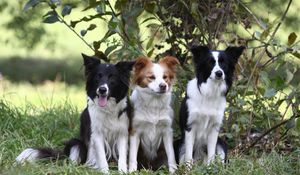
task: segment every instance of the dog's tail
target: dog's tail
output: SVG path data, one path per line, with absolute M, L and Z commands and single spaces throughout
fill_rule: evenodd
M 78 139 L 74 138 L 66 142 L 65 145 L 64 150 L 53 149 L 51 148 L 28 148 L 23 151 L 17 156 L 16 161 L 19 163 L 30 162 L 34 162 L 41 159 L 61 159 L 67 157 L 69 157 L 72 162 L 76 164 L 81 164 L 86 162 L 87 156 L 87 147 L 84 143 L 84 142 Z

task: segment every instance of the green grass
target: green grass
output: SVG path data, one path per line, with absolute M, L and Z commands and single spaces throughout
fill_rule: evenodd
M 45 81 L 43 84 L 33 85 L 29 83 L 12 83 L 9 81 L 0 79 L 0 97 L 4 99 L 12 105 L 12 106 L 17 107 L 24 109 L 24 108 L 29 109 L 33 106 L 38 109 L 45 110 L 51 109 L 56 106 L 60 106 L 66 103 L 79 109 L 83 109 L 86 105 L 86 97 L 84 89 L 84 85 L 67 85 L 66 83 L 58 82 Z
M 47 83 L 37 86 L 33 86 L 29 84 L 12 84 L 6 81 L 6 88 L 1 94 L 6 94 L 0 101 L 0 174 L 100 174 L 96 171 L 84 166 L 77 166 L 73 165 L 66 160 L 43 161 L 32 164 L 19 165 L 14 161 L 17 155 L 24 149 L 28 147 L 45 147 L 62 148 L 65 141 L 72 137 L 77 136 L 79 128 L 79 119 L 80 113 L 85 105 L 85 96 L 83 87 L 68 86 L 61 83 Z M 300 173 L 300 149 L 286 155 L 281 155 L 275 152 L 258 154 L 254 151 L 249 155 L 229 155 L 229 163 L 225 166 L 218 163 L 207 166 L 200 164 L 196 164 L 188 174 L 234 174 L 238 175 L 249 174 L 257 175 L 272 174 L 285 174 L 287 175 Z M 167 169 L 163 167 L 161 170 L 154 172 L 148 170 L 144 170 L 138 174 L 168 174 Z M 117 174 L 116 168 L 116 164 L 111 164 L 112 174 Z M 186 171 L 185 167 L 181 167 L 176 174 L 182 174 Z

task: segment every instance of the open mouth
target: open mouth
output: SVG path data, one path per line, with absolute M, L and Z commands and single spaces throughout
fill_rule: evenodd
M 107 95 L 99 95 L 98 98 L 98 105 L 101 107 L 105 107 L 107 105 L 107 101 L 108 97 Z

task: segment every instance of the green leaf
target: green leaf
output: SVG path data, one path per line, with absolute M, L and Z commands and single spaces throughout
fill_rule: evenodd
M 295 127 L 296 124 L 295 119 L 296 118 L 292 118 L 288 120 L 286 124 L 286 129 L 290 129 L 294 127 Z
M 90 31 L 96 28 L 97 26 L 94 24 L 90 24 L 90 26 L 86 29 L 89 31 Z
M 153 35 L 149 40 L 146 46 L 147 51 L 152 45 L 155 37 Z
M 99 5 L 101 5 L 102 1 L 98 1 L 93 0 L 89 1 L 89 5 L 85 8 L 82 10 L 84 11 L 94 8 L 95 8 Z
M 148 57 L 151 57 L 153 55 L 154 49 L 154 48 L 150 50 L 147 54 Z
M 81 36 L 85 36 L 87 32 L 87 30 L 84 30 L 84 29 L 80 31 Z
M 286 69 L 286 76 L 285 83 L 288 84 L 289 84 L 294 77 L 294 73 L 292 72 L 288 69 Z
M 107 15 L 111 15 L 111 12 L 107 12 L 103 14 L 89 15 L 89 17 L 86 17 L 86 16 L 80 19 L 81 20 L 71 21 L 70 26 L 71 24 L 71 27 L 75 28 L 75 26 L 79 23 L 83 21 L 87 22 L 92 20 L 98 18 L 105 20 L 107 20 L 101 16 Z
M 296 41 L 297 37 L 296 33 L 294 32 L 290 33 L 290 35 L 288 37 L 288 45 L 290 46 L 291 45 Z
M 93 44 L 94 49 L 97 50 L 100 48 L 101 44 L 101 42 L 99 41 L 94 41 Z
M 300 58 L 300 53 L 297 52 L 293 52 L 292 55 L 298 58 Z
M 59 0 L 50 0 L 51 5 L 52 4 L 56 4 L 60 5 L 61 3 L 61 1 Z
M 255 31 L 253 35 L 254 35 L 255 38 L 260 38 L 261 36 L 261 32 L 257 31 Z
M 71 21 L 70 24 L 71 27 L 74 28 L 75 28 L 75 27 L 77 24 L 78 23 L 81 21 Z
M 96 9 L 97 13 L 98 13 L 102 14 L 106 12 L 106 4 L 104 3 L 102 3 L 96 7 Z
M 61 13 L 62 16 L 64 17 L 70 14 L 72 10 L 72 6 L 70 5 L 65 5 Z
M 115 30 L 117 27 L 119 23 L 119 20 L 116 18 L 114 17 L 109 21 L 108 26 L 110 30 Z
M 158 9 L 155 1 L 151 1 L 147 3 L 146 2 L 145 9 L 146 11 L 150 13 L 154 13 L 158 11 Z
M 265 85 L 266 86 L 268 87 L 269 86 L 271 82 L 269 78 L 268 73 L 264 71 L 261 71 L 260 74 L 260 78 L 261 80 Z
M 118 45 L 114 45 L 109 47 L 105 50 L 104 54 L 107 56 L 114 50 L 118 47 Z
M 40 3 L 42 1 L 38 0 L 29 0 L 25 5 L 23 9 L 24 12 L 25 10 L 25 12 L 29 10 L 29 9 L 34 7 Z
M 48 12 L 50 15 L 45 16 L 43 20 L 43 23 L 46 23 L 51 24 L 57 22 L 59 22 L 60 21 L 56 13 L 52 13 Z
M 269 98 L 274 97 L 276 94 L 276 90 L 272 88 L 268 89 L 267 89 L 264 94 L 264 97 Z
M 50 0 L 50 3 L 49 4 L 52 9 L 54 9 L 58 6 L 61 5 L 61 1 L 59 0 Z

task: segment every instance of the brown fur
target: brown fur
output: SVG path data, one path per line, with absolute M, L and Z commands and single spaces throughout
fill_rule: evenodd
M 170 56 L 167 56 L 165 57 L 159 61 L 159 64 L 165 68 L 166 70 L 164 74 L 164 76 L 166 76 L 165 80 L 168 85 L 171 86 L 172 82 L 175 77 L 176 73 L 176 67 L 179 63 L 178 59 L 174 57 Z
M 152 80 L 151 77 L 153 74 L 151 70 L 153 64 L 150 60 L 149 58 L 143 57 L 138 57 L 134 66 L 134 72 L 133 79 L 133 83 L 142 87 L 146 87 Z M 180 64 L 179 63 L 179 60 L 178 62 L 177 58 L 170 56 L 166 56 L 157 63 L 166 69 L 165 74 L 164 72 L 165 80 L 169 86 L 171 85 L 172 81 L 175 77 L 176 71 L 176 65 Z
M 134 72 L 133 79 L 133 83 L 138 85 L 142 87 L 146 87 L 151 81 L 152 80 L 146 77 L 150 77 L 152 75 L 151 70 L 153 63 L 148 58 L 144 57 L 138 57 L 134 66 Z

